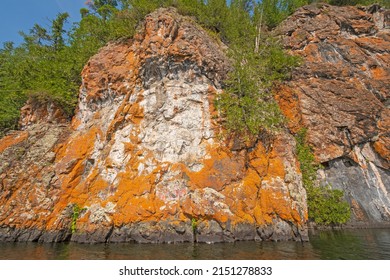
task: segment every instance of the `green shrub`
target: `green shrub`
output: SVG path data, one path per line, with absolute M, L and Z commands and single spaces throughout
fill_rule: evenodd
M 195 234 L 197 229 L 198 223 L 196 219 L 194 218 L 192 218 L 191 221 L 191 225 L 193 233 Z
M 247 137 L 257 137 L 264 129 L 268 131 L 276 131 L 284 122 L 284 118 L 276 101 L 274 100 L 272 92 L 272 83 L 280 78 L 284 75 L 276 72 L 280 69 L 274 70 L 280 66 L 275 66 L 273 59 L 277 59 L 273 49 L 279 46 L 273 45 L 266 51 L 261 54 L 243 50 L 236 49 L 231 51 L 230 54 L 234 61 L 233 70 L 229 73 L 228 78 L 225 82 L 224 92 L 216 99 L 216 106 L 219 110 L 223 118 L 223 124 L 227 128 L 228 132 Z M 283 67 L 289 67 L 287 61 L 282 61 Z
M 299 161 L 302 174 L 302 181 L 307 193 L 308 215 L 309 219 L 320 225 L 338 225 L 346 223 L 350 218 L 350 208 L 348 203 L 344 199 L 344 193 L 340 190 L 334 190 L 329 186 L 318 186 L 316 179 L 317 170 L 322 167 L 315 163 L 315 159 L 310 147 L 305 141 L 307 130 L 303 129 L 296 134 L 297 152 L 297 157 Z
M 346 223 L 350 218 L 350 208 L 348 203 L 343 199 L 344 195 L 343 191 L 339 190 L 334 190 L 329 187 L 331 186 L 324 186 L 322 187 L 313 187 L 307 189 L 307 197 L 309 212 L 309 218 L 313 220 L 316 224 L 323 225 L 337 225 Z
M 77 230 L 77 221 L 81 212 L 82 211 L 86 209 L 84 207 L 82 210 L 78 204 L 74 204 L 72 210 L 72 214 L 71 219 L 72 217 L 71 226 L 71 233 L 74 234 Z

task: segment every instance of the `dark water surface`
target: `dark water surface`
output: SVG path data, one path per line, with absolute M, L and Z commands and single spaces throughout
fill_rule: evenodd
M 310 242 L 303 243 L 295 242 L 244 242 L 209 244 L 193 244 L 189 243 L 179 244 L 93 244 L 60 243 L 54 244 L 26 243 L 0 243 L 0 259 L 21 260 L 33 260 L 38 259 L 51 260 L 76 259 L 74 260 L 90 259 L 94 260 L 103 259 L 111 260 L 120 259 L 219 259 L 319 259 L 348 259 L 352 260 L 359 259 L 385 259 L 390 260 L 390 229 L 358 229 L 353 230 L 323 231 L 310 236 Z

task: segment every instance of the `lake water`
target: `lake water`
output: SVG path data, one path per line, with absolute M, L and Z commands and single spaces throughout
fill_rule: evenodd
M 390 229 L 356 229 L 354 230 L 322 231 L 310 236 L 310 242 L 244 242 L 209 244 L 193 244 L 189 243 L 177 244 L 92 244 L 61 243 L 53 244 L 27 243 L 0 243 L 0 259 L 19 260 L 33 260 L 37 259 L 54 260 L 72 259 L 77 260 L 86 259 L 95 260 L 104 259 L 108 260 L 127 259 L 164 259 L 168 260 L 175 259 L 260 259 L 334 259 L 347 259 L 351 260 L 360 259 L 385 259 L 390 260 Z

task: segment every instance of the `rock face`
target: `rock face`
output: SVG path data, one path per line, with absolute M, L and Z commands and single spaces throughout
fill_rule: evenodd
M 0 240 L 17 241 L 42 241 L 46 242 L 70 240 L 81 242 L 182 242 L 186 241 L 213 242 L 241 240 L 307 240 L 307 218 L 306 195 L 302 185 L 299 165 L 296 160 L 294 138 L 285 132 L 270 139 L 260 139 L 250 147 L 231 149 L 231 143 L 222 137 L 222 128 L 213 105 L 230 65 L 223 51 L 224 46 L 212 39 L 189 19 L 180 16 L 173 10 L 161 9 L 148 16 L 134 39 L 111 43 L 90 59 L 82 74 L 83 79 L 77 112 L 70 125 L 57 127 L 47 122 L 26 126 L 25 130 L 8 135 L 0 141 L 1 174 L 0 189 Z
M 48 101 L 40 101 L 34 98 L 29 98 L 25 105 L 21 109 L 19 122 L 19 126 L 21 129 L 25 130 L 30 126 L 34 124 L 41 123 L 48 123 L 63 124 L 68 122 L 68 118 L 63 110 L 59 106 L 52 102 Z
M 390 223 L 390 111 L 389 107 L 390 57 L 390 12 L 374 6 L 370 8 L 336 7 L 321 4 L 301 8 L 281 25 L 278 31 L 283 36 L 285 46 L 294 54 L 302 57 L 303 63 L 294 73 L 291 81 L 282 86 L 277 96 L 280 106 L 289 120 L 290 131 L 295 132 L 307 127 L 307 140 L 312 147 L 316 157 L 325 168 L 318 173 L 323 184 L 328 184 L 335 188 L 344 190 L 352 209 L 351 225 L 365 226 L 370 225 L 384 225 Z

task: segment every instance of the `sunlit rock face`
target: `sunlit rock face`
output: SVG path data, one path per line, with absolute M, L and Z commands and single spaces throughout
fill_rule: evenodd
M 232 149 L 231 141 L 226 138 L 213 102 L 221 90 L 221 82 L 225 78 L 230 66 L 225 54 L 225 46 L 211 38 L 189 19 L 178 15 L 174 10 L 161 9 L 147 16 L 134 38 L 110 43 L 89 60 L 82 73 L 83 83 L 80 91 L 78 108 L 71 124 L 64 126 L 54 126 L 46 122 L 31 126 L 20 132 L 15 132 L 0 141 L 1 172 L 0 199 L 0 240 L 60 241 L 67 240 L 82 242 L 183 242 L 187 241 L 212 242 L 243 240 L 307 240 L 306 222 L 307 218 L 306 195 L 302 186 L 299 166 L 295 157 L 295 142 L 291 135 L 283 132 L 250 145 Z M 23 148 L 19 157 L 16 151 Z
M 382 226 L 390 223 L 390 113 L 389 105 L 390 57 L 390 12 L 376 5 L 366 8 L 344 7 L 336 7 L 320 4 L 300 8 L 279 27 L 278 32 L 282 36 L 285 47 L 292 53 L 302 58 L 302 65 L 293 72 L 292 80 L 282 86 L 277 97 L 284 114 L 288 117 L 290 130 L 296 132 L 303 128 L 307 128 L 307 139 L 318 161 L 324 165 L 324 169 L 319 171 L 319 179 L 333 188 L 343 189 L 352 208 L 352 217 L 350 225 L 363 226 Z

